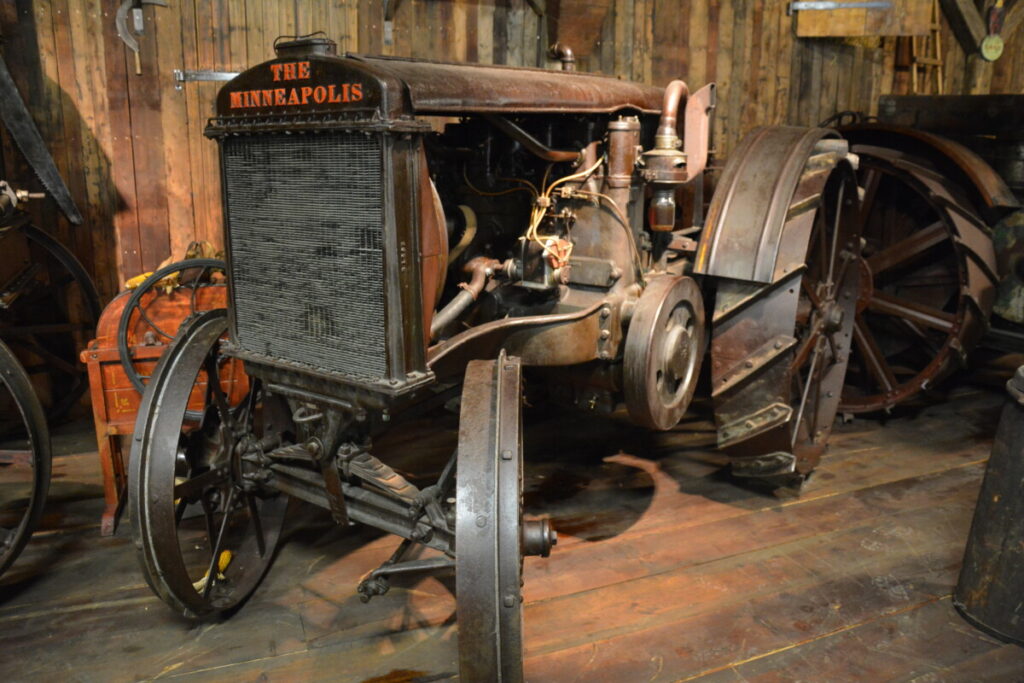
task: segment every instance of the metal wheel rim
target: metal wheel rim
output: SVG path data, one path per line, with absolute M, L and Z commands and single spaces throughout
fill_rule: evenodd
M 867 190 L 867 201 L 860 214 L 866 237 L 870 237 L 871 218 L 878 185 L 884 178 L 899 184 L 933 211 L 938 220 L 927 225 L 914 227 L 901 242 L 914 249 L 922 249 L 886 266 L 885 271 L 890 273 L 913 259 L 932 254 L 932 266 L 949 265 L 952 279 L 942 309 L 912 301 L 906 306 L 903 299 L 883 291 L 883 284 L 891 289 L 900 283 L 884 283 L 879 272 L 868 270 L 872 279 L 872 291 L 858 307 L 851 371 L 844 388 L 840 410 L 849 413 L 864 413 L 889 409 L 931 388 L 963 363 L 966 354 L 984 332 L 984 322 L 991 311 L 993 283 L 985 276 L 994 271 L 995 263 L 973 268 L 967 264 L 972 261 L 981 265 L 985 255 L 969 255 L 969 246 L 958 238 L 953 223 L 970 215 L 973 223 L 983 225 L 967 201 L 956 201 L 955 195 L 936 191 L 914 175 L 914 170 L 925 175 L 932 172 L 911 158 L 900 157 L 900 168 L 859 146 L 862 161 L 860 174 Z M 931 359 L 909 367 L 902 352 L 888 353 L 879 341 L 882 323 L 891 334 L 896 326 L 906 326 L 905 336 L 918 338 L 915 347 L 932 353 Z M 878 261 L 879 254 L 865 258 L 865 262 Z M 887 251 L 899 245 L 889 245 L 882 251 Z M 930 326 L 921 322 L 935 320 Z
M 0 386 L 4 387 L 11 396 L 24 427 L 28 450 L 0 450 L 0 490 L 5 490 L 11 475 L 16 473 L 14 467 L 21 471 L 26 465 L 31 468 L 28 496 L 23 512 L 13 511 L 18 520 L 16 524 L 0 527 L 0 575 L 8 569 L 24 548 L 43 514 L 51 473 L 51 455 L 49 435 L 42 407 L 32 387 L 28 376 L 10 349 L 0 341 Z M 6 502 L 6 496 L 0 496 L 0 501 Z
M 178 538 L 179 521 L 176 517 L 176 488 L 175 471 L 181 428 L 194 381 L 209 354 L 227 330 L 227 313 L 222 309 L 203 313 L 183 330 L 161 358 L 140 406 L 131 458 L 130 493 L 133 512 L 133 537 L 147 581 L 156 593 L 169 605 L 184 616 L 196 618 L 224 615 L 239 607 L 258 586 L 271 562 L 282 527 L 288 500 L 283 494 L 261 502 L 258 513 L 264 544 L 260 553 L 255 531 L 234 548 L 230 563 L 224 572 L 225 582 L 216 581 L 217 595 L 212 587 L 207 595 L 194 585 L 196 580 L 185 564 Z M 210 481 L 226 481 L 231 487 L 221 500 L 240 500 L 234 467 L 226 467 L 226 474 Z M 231 550 L 212 540 L 213 534 L 207 533 L 207 545 L 211 547 L 210 568 L 221 559 L 223 550 Z M 218 529 L 219 537 L 225 534 L 225 525 Z
M 456 595 L 459 630 L 460 677 L 468 681 L 522 681 L 522 662 L 522 455 L 521 390 L 518 359 L 501 358 L 497 362 L 473 361 L 468 365 L 463 396 L 457 464 L 456 497 Z
M 95 330 L 101 311 L 98 293 L 93 282 L 80 262 L 66 247 L 42 230 L 31 224 L 26 224 L 17 229 L 28 241 L 43 249 L 66 271 L 70 278 L 67 284 L 77 284 L 80 289 L 79 293 L 86 319 L 76 325 L 81 331 L 90 334 Z M 75 347 L 73 358 L 49 358 L 50 364 L 65 365 L 62 373 L 70 378 L 70 386 L 62 390 L 60 397 L 43 408 L 49 420 L 59 420 L 77 403 L 88 387 L 87 370 L 76 359 L 79 348 Z M 33 353 L 53 353 L 34 334 L 26 339 L 14 335 L 12 330 L 6 330 L 5 341 Z M 56 332 L 46 335 L 52 338 Z

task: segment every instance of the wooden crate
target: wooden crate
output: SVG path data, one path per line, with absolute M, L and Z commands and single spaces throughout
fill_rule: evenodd
M 117 340 L 118 325 L 131 291 L 126 291 L 115 297 L 102 313 L 97 328 L 97 336 L 80 355 L 88 368 L 97 443 L 103 476 L 106 506 L 101 519 L 101 534 L 106 536 L 114 533 L 127 496 L 128 443 L 134 428 L 141 397 L 129 380 L 120 362 Z M 192 312 L 191 289 L 175 288 L 169 292 L 153 291 L 143 296 L 141 306 L 147 315 L 168 337 L 155 333 L 149 323 L 136 313 L 128 335 L 129 349 L 137 372 L 144 378 L 150 375 L 182 323 Z M 225 370 L 221 383 L 233 404 L 248 391 L 248 383 L 240 362 L 234 361 Z M 228 289 L 222 284 L 199 287 L 195 299 L 195 309 L 202 311 L 226 307 Z M 205 373 L 200 372 L 189 405 L 189 410 L 203 410 L 205 397 Z

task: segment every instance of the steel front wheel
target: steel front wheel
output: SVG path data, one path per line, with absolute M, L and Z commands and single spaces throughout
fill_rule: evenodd
M 457 463 L 456 512 L 456 588 L 459 641 L 460 677 L 466 681 L 521 681 L 523 677 L 522 572 L 524 555 L 547 555 L 557 539 L 546 520 L 524 522 L 522 512 L 522 466 L 521 373 L 519 359 L 502 356 L 496 361 L 473 361 L 468 364 L 462 398 Z
M 10 349 L 0 341 L 0 418 L 5 436 L 0 443 L 0 575 L 12 564 L 27 543 L 42 514 L 49 484 L 51 465 L 50 441 L 43 409 L 34 391 L 28 376 Z
M 190 618 L 216 617 L 229 613 L 250 596 L 262 579 L 272 559 L 284 519 L 287 497 L 265 487 L 256 463 L 247 457 L 249 444 L 279 432 L 284 419 L 256 381 L 250 383 L 239 361 L 223 357 L 218 350 L 227 328 L 226 310 L 207 311 L 183 328 L 159 362 L 141 402 L 131 457 L 130 488 L 134 540 L 146 579 L 155 592 L 176 611 Z

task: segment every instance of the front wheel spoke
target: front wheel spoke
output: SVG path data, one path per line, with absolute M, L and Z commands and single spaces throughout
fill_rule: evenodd
M 227 473 L 220 469 L 215 468 L 193 477 L 182 483 L 175 486 L 173 496 L 175 500 L 180 499 L 187 499 L 196 500 L 206 490 L 227 479 Z
M 254 531 L 256 538 L 258 550 L 260 557 L 264 557 L 266 552 L 266 542 L 259 513 L 254 494 L 246 494 L 246 500 L 250 515 L 253 522 Z
M 907 320 L 921 326 L 935 329 L 947 334 L 953 331 L 956 318 L 953 314 L 905 299 L 893 296 L 880 291 L 875 291 L 868 306 L 869 310 Z
M 898 383 L 874 337 L 863 318 L 858 315 L 854 325 L 854 341 L 861 353 L 864 365 L 879 387 L 885 392 L 891 392 Z
M 217 574 L 219 570 L 218 564 L 218 560 L 221 550 L 225 532 L 228 524 L 234 499 L 235 489 L 231 487 L 222 509 L 223 516 L 217 536 L 212 548 L 212 557 L 206 575 L 207 579 L 203 589 L 202 598 L 207 598 L 213 586 L 217 579 Z
M 234 421 L 225 395 L 221 386 L 218 367 L 216 357 L 210 353 L 205 362 L 207 376 L 208 390 L 213 398 L 214 403 L 221 418 L 222 424 L 230 430 L 234 430 Z

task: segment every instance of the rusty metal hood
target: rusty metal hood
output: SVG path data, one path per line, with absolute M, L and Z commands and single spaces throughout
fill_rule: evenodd
M 660 113 L 663 89 L 591 74 L 538 69 L 447 63 L 385 57 L 291 53 L 247 69 L 223 87 L 217 97 L 217 116 L 206 134 L 215 135 L 240 125 L 302 120 L 309 122 L 350 120 L 390 122 L 409 121 L 417 115 L 463 115 L 477 113 L 597 114 L 627 111 L 646 113 Z
M 350 59 L 357 60 L 403 82 L 407 88 L 412 108 L 419 114 L 446 114 L 472 112 L 531 113 L 607 113 L 630 108 L 645 113 L 659 113 L 662 105 L 663 89 L 599 75 L 531 68 L 439 62 L 398 58 L 346 55 Z

